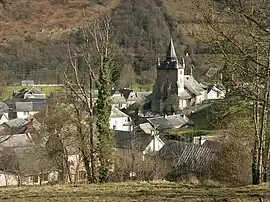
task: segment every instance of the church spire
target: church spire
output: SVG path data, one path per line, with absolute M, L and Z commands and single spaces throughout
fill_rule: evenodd
M 171 37 L 170 43 L 168 47 L 167 53 L 166 56 L 166 60 L 176 60 L 177 58 L 173 42 L 172 38 Z

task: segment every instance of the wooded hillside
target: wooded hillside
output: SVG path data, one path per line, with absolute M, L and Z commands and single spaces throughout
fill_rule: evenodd
M 188 53 L 190 57 L 186 58 L 189 64 L 195 65 L 195 75 L 199 77 L 204 74 L 211 65 L 203 63 L 216 56 L 209 55 L 209 51 L 194 37 L 194 28 L 196 24 L 192 18 L 192 14 L 189 10 L 191 5 L 189 1 L 155 0 L 116 0 L 98 1 L 94 0 L 90 1 L 84 0 L 24 0 L 20 1 L 4 0 L 0 4 L 0 25 L 2 28 L 0 32 L 0 57 L 3 80 L 8 84 L 18 83 L 23 79 L 33 79 L 37 82 L 46 83 L 56 83 L 60 82 L 59 72 L 68 66 L 67 44 L 70 36 L 85 20 L 89 21 L 95 17 L 110 11 L 115 30 L 114 35 L 118 49 L 117 72 L 119 82 L 117 84 L 128 87 L 131 83 L 152 84 L 155 78 L 155 64 L 157 56 L 163 57 L 169 40 L 173 35 L 178 56 L 181 57 Z M 134 71 L 132 78 L 122 76 Z

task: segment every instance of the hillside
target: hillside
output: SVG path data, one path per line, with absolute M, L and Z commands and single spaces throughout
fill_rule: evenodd
M 13 202 L 22 201 L 34 202 L 53 201 L 70 201 L 74 202 L 91 201 L 117 201 L 121 202 L 138 201 L 187 201 L 191 202 L 200 201 L 206 202 L 215 201 L 227 201 L 234 202 L 243 201 L 247 202 L 252 201 L 260 201 L 260 197 L 265 202 L 269 201 L 270 196 L 268 192 L 270 188 L 268 184 L 257 186 L 237 187 L 231 188 L 212 185 L 203 185 L 205 186 L 198 185 L 182 184 L 167 182 L 126 182 L 122 183 L 112 183 L 97 185 L 72 185 L 44 186 L 22 187 L 4 188 L 0 189 L 0 197 L 1 201 L 15 201 Z
M 68 1 L 68 3 L 58 4 L 52 3 L 58 0 L 22 0 L 18 1 L 4 0 L 5 4 L 4 5 L 0 3 L 0 45 L 8 44 L 15 40 L 23 40 L 30 36 L 38 40 L 42 39 L 45 40 L 47 36 L 54 37 L 59 37 L 82 24 L 84 18 L 90 19 L 96 16 L 102 15 L 106 10 L 111 9 L 117 5 L 118 0 L 108 0 L 103 5 L 97 4 L 95 0 L 76 0 Z
M 0 59 L 2 72 L 1 77 L 8 85 L 18 83 L 24 79 L 33 79 L 37 82 L 46 83 L 59 83 L 62 70 L 69 65 L 69 59 L 67 53 L 67 44 L 68 36 L 74 28 L 78 27 L 83 23 L 84 19 L 90 20 L 97 16 L 101 16 L 107 11 L 111 12 L 112 19 L 115 30 L 114 35 L 117 45 L 119 54 L 117 59 L 118 75 L 118 80 L 117 85 L 124 87 L 129 87 L 133 84 L 152 85 L 155 79 L 155 65 L 157 57 L 163 57 L 169 41 L 171 37 L 173 37 L 179 58 L 189 53 L 190 57 L 186 57 L 187 65 L 187 73 L 192 63 L 195 67 L 194 73 L 198 80 L 204 80 L 206 72 L 209 68 L 217 65 L 209 61 L 216 58 L 216 55 L 209 54 L 203 45 L 196 39 L 200 34 L 200 30 L 198 24 L 192 20 L 192 14 L 189 1 L 185 0 L 178 1 L 170 0 L 105 0 L 99 5 L 97 0 L 24 0 L 18 1 L 8 0 L 4 0 L 6 6 L 0 5 Z M 56 4 L 51 2 L 65 2 L 61 4 Z

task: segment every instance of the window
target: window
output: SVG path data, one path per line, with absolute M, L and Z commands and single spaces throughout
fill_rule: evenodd
M 86 178 L 86 171 L 79 171 L 79 179 L 81 180 Z
M 49 177 L 48 173 L 45 173 L 41 174 L 41 180 L 44 181 L 48 181 L 48 175 Z
M 24 111 L 23 114 L 25 115 L 29 115 L 29 111 Z
M 33 181 L 34 183 L 38 183 L 38 175 L 36 174 L 37 175 L 33 175 Z
M 116 129 L 116 125 L 113 125 L 113 129 L 115 130 Z

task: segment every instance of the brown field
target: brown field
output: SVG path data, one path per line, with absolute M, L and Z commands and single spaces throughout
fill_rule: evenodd
M 257 186 L 233 187 L 235 188 L 205 185 L 191 185 L 168 182 L 125 182 L 121 183 L 112 183 L 97 185 L 64 185 L 44 186 L 20 187 L 0 188 L 0 201 L 12 201 L 17 202 L 25 201 L 29 202 L 48 201 L 63 201 L 67 202 L 80 201 L 117 201 L 121 202 L 128 201 L 174 201 L 219 201 L 226 202 L 259 201 L 260 197 L 265 202 L 270 200 L 270 184 L 266 184 Z

